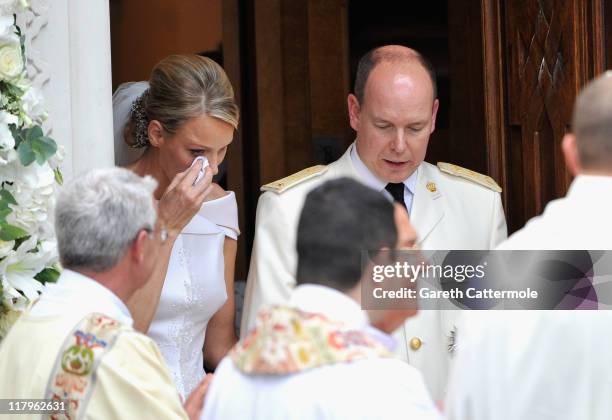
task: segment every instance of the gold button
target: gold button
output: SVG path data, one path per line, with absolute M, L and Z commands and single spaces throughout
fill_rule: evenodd
M 422 343 L 421 339 L 417 337 L 413 337 L 412 339 L 411 337 L 409 344 L 411 349 L 415 351 L 419 349 L 422 345 Z

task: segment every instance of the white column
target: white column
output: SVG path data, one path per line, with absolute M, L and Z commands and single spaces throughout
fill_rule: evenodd
M 112 166 L 114 161 L 112 119 L 112 92 L 109 0 L 31 0 L 31 10 L 19 18 L 28 43 L 28 72 L 42 90 L 49 113 L 49 120 L 44 127 L 58 143 L 64 146 L 66 155 L 62 168 L 65 180 L 92 167 Z
M 73 169 L 75 173 L 94 167 L 113 166 L 114 162 L 113 124 L 112 113 L 112 87 L 109 0 L 69 0 L 70 58 L 72 123 Z

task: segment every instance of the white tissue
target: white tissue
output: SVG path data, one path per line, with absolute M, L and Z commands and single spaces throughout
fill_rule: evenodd
M 205 168 L 209 166 L 209 163 L 207 158 L 203 156 L 197 156 L 193 161 L 191 165 L 191 167 L 199 160 L 203 162 L 202 167 L 199 172 L 196 179 L 193 184 L 194 185 L 195 185 L 201 180 L 204 175 Z

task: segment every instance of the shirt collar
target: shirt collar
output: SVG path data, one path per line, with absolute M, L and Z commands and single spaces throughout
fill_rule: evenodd
M 377 340 L 378 342 L 387 348 L 390 352 L 394 352 L 397 347 L 397 342 L 393 336 L 382 331 L 370 325 L 366 327 L 366 330 L 370 336 Z
M 603 193 L 604 195 L 612 186 L 612 176 L 579 174 L 574 179 L 570 185 L 568 191 L 567 196 L 574 197 L 574 196 L 581 197 L 589 197 L 597 196 Z
M 352 326 L 361 328 L 368 325 L 368 317 L 357 302 L 345 294 L 329 287 L 313 284 L 304 284 L 296 287 L 292 293 L 290 298 L 289 305 L 306 312 L 321 314 L 334 321 L 342 322 Z
M 355 328 L 361 329 L 365 331 L 390 351 L 394 351 L 397 344 L 395 340 L 392 336 L 385 333 L 370 325 L 368 317 L 357 302 L 345 294 L 329 287 L 313 284 L 303 284 L 296 287 L 292 293 L 288 305 L 306 312 L 321 314 L 334 321 L 342 322 Z
M 132 326 L 133 320 L 128 308 L 122 300 L 109 289 L 93 279 L 71 270 L 64 269 L 57 283 L 48 285 L 38 301 L 29 314 L 36 316 L 50 316 L 62 314 L 68 308 L 87 313 L 99 312 L 117 320 L 125 325 Z
M 388 182 L 381 180 L 373 174 L 361 159 L 357 151 L 356 142 L 351 145 L 350 155 L 353 164 L 358 174 L 361 178 L 364 184 L 378 191 L 384 190 Z M 407 179 L 403 181 L 403 183 L 410 193 L 414 195 L 414 193 L 418 177 L 419 166 Z

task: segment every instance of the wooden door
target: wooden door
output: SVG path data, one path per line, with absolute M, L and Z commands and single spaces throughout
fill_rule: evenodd
M 503 185 L 507 217 L 510 232 L 521 228 L 529 218 L 541 213 L 549 200 L 565 195 L 571 178 L 565 166 L 560 146 L 564 134 L 569 130 L 574 99 L 581 86 L 604 69 L 603 24 L 603 2 L 598 0 L 483 0 L 483 29 L 488 42 L 485 46 L 485 73 L 487 77 L 487 120 L 492 122 L 487 134 L 491 148 L 489 158 L 492 173 L 497 174 Z
M 573 102 L 580 87 L 604 68 L 604 4 L 609 5 L 612 0 L 485 0 L 465 2 L 436 0 L 415 8 L 413 4 L 380 0 L 369 13 L 367 4 L 354 0 L 227 0 L 224 4 L 224 58 L 228 72 L 241 97 L 243 112 L 239 146 L 230 161 L 229 186 L 238 191 L 246 250 L 250 251 L 259 185 L 317 163 L 329 162 L 340 154 L 353 137 L 346 114 L 346 94 L 349 90 L 357 57 L 374 45 L 397 42 L 418 48 L 431 58 L 440 75 L 439 91 L 442 99 L 439 129 L 431 139 L 427 157 L 428 161 L 446 160 L 492 176 L 503 188 L 502 194 L 510 233 L 522 227 L 528 219 L 542 212 L 548 201 L 564 195 L 571 180 L 560 152 L 560 143 L 570 124 Z M 249 257 L 243 255 L 240 259 L 244 265 Z
M 254 234 L 255 214 L 261 185 L 319 163 L 329 163 L 338 158 L 348 145 L 347 140 L 349 130 L 346 101 L 349 85 L 346 31 L 346 0 L 223 0 L 223 51 L 225 67 L 239 99 L 242 111 L 241 122 L 237 140 L 228 156 L 228 187 L 237 193 L 242 234 L 239 245 L 245 252 L 238 255 L 237 278 L 245 278 Z

